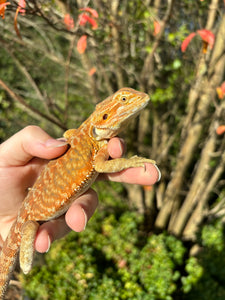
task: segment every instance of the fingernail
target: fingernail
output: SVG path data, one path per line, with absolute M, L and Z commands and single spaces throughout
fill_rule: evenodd
M 58 141 L 64 142 L 67 142 L 67 139 L 63 137 L 55 139 Z
M 51 240 L 48 234 L 48 247 L 46 251 L 45 252 L 46 254 L 49 250 L 51 245 Z
M 86 228 L 87 222 L 88 221 L 86 213 L 84 209 L 82 207 L 83 215 L 84 213 L 85 222 L 83 230 L 87 229 Z
M 161 178 L 161 172 L 156 164 L 154 164 L 154 165 L 158 172 L 158 178 L 157 182 L 159 182 Z
M 47 139 L 49 140 L 45 141 L 45 143 L 44 143 L 47 148 L 55 148 L 64 146 L 68 144 L 66 141 L 67 140 L 61 139 L 56 140 L 54 139 Z
M 122 156 L 126 151 L 126 145 L 123 139 L 122 138 L 118 139 L 120 140 L 119 146 Z

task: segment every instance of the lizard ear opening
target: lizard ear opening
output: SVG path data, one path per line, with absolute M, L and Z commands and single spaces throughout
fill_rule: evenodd
M 94 126 L 92 129 L 92 134 L 94 138 L 97 138 L 96 128 Z

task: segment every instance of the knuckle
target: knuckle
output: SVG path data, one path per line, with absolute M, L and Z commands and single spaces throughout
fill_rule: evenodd
M 23 129 L 22 130 L 25 134 L 32 135 L 37 132 L 42 131 L 42 130 L 39 126 L 35 125 L 29 125 L 27 126 Z

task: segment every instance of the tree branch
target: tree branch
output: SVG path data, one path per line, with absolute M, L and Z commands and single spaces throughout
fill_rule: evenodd
M 45 114 L 36 109 L 37 108 L 32 107 L 26 103 L 26 101 L 20 96 L 14 93 L 5 83 L 5 82 L 0 79 L 0 84 L 3 89 L 8 93 L 15 102 L 18 102 L 23 106 L 30 111 L 31 111 L 37 115 L 37 116 L 41 117 L 46 120 L 56 125 L 60 128 L 64 130 L 67 130 L 67 127 L 63 124 L 57 120 L 52 117 Z
M 160 23 L 161 25 L 160 32 L 156 35 L 155 40 L 152 46 L 152 50 L 147 56 L 144 62 L 143 67 L 141 73 L 141 80 L 144 87 L 144 90 L 148 90 L 149 82 L 149 74 L 150 70 L 153 70 L 154 59 L 154 55 L 158 47 L 163 34 L 167 23 L 169 19 L 172 12 L 173 4 L 174 4 L 174 0 L 168 0 L 168 5 L 167 10 L 163 19 Z
M 225 54 L 218 61 L 214 67 L 214 73 L 212 77 L 204 78 L 202 85 L 202 94 L 200 98 L 194 119 L 190 127 L 186 138 L 180 151 L 173 177 L 168 185 L 164 200 L 165 203 L 158 215 L 156 222 L 156 227 L 161 228 L 165 228 L 171 213 L 173 209 L 177 211 L 180 202 L 179 197 L 179 193 L 181 189 L 185 173 L 193 158 L 193 154 L 197 146 L 204 124 L 204 120 L 208 114 L 208 109 L 215 95 L 216 88 L 220 83 L 223 77 L 225 65 Z M 225 29 L 225 15 L 220 25 L 220 31 Z M 224 50 L 224 43 L 223 45 L 223 52 Z
M 198 226 L 202 220 L 203 215 L 203 211 L 208 201 L 210 193 L 214 188 L 225 169 L 225 148 L 221 157 L 221 160 L 213 173 L 213 174 L 206 187 L 203 194 L 201 196 L 201 200 L 199 201 L 195 210 L 192 214 L 184 230 L 183 235 L 187 238 L 193 238 L 197 230 Z

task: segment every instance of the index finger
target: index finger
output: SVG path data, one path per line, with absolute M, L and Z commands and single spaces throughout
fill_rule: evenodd
M 45 159 L 51 159 L 59 156 L 64 153 L 68 146 L 61 144 L 63 143 L 52 138 L 44 131 L 40 127 L 36 126 L 28 126 L 23 129 L 15 134 L 7 140 L 0 145 L 0 167 L 15 166 L 20 166 L 25 164 L 29 162 L 33 157 L 37 157 Z M 56 147 L 58 146 L 63 145 L 60 147 Z
M 161 174 L 159 169 L 156 165 L 149 163 L 145 163 L 145 168 L 142 167 L 125 169 L 125 170 L 116 173 L 102 174 L 99 179 L 105 179 L 117 182 L 122 182 L 131 184 L 148 185 L 152 185 L 159 181 L 161 177 Z

